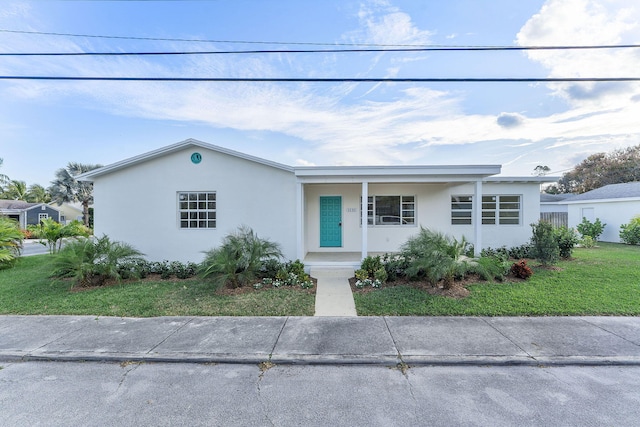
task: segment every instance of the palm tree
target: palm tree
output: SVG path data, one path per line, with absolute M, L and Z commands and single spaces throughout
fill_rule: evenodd
M 20 252 L 22 245 L 23 236 L 17 222 L 11 219 L 4 217 L 0 217 L 0 269 L 6 268 L 12 266 Z
M 3 193 L 4 191 L 4 185 L 5 185 L 9 182 L 9 178 L 7 175 L 1 174 L 0 175 L 0 193 Z M 2 166 L 3 160 L 4 159 L 0 158 L 0 167 Z
M 92 165 L 70 162 L 66 168 L 59 169 L 55 174 L 56 179 L 50 183 L 53 184 L 49 188 L 52 198 L 57 204 L 78 202 L 82 204 L 83 208 L 83 220 L 85 226 L 89 226 L 89 205 L 93 204 L 93 184 L 90 182 L 77 181 L 74 176 L 102 167 L 101 165 Z
M 52 201 L 51 195 L 44 187 L 38 184 L 33 184 L 28 188 L 27 197 L 27 201 L 31 202 L 40 203 L 48 203 Z
M 25 181 L 11 180 L 8 184 L 5 190 L 4 195 L 5 198 L 13 200 L 19 200 L 26 201 L 28 194 L 27 189 L 27 185 Z

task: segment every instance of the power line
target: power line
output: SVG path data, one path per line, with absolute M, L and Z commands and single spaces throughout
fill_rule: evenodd
M 531 83 L 538 82 L 633 82 L 640 81 L 640 77 L 615 77 L 593 78 L 276 78 L 245 78 L 241 77 L 237 78 L 223 77 L 219 78 L 177 77 L 114 77 L 94 76 L 90 77 L 84 76 L 0 76 L 0 80 L 47 80 L 70 81 L 138 81 L 161 82 L 279 82 L 306 82 L 329 83 L 355 82 L 360 83 L 439 83 L 443 82 L 456 83 L 477 83 L 481 82 L 492 83 L 525 82 Z
M 626 45 L 596 45 L 574 46 L 538 46 L 484 47 L 480 46 L 474 47 L 433 47 L 411 48 L 383 48 L 335 49 L 302 49 L 286 50 L 282 49 L 270 50 L 250 50 L 228 51 L 195 51 L 131 52 L 25 52 L 21 53 L 1 52 L 0 56 L 148 56 L 189 55 L 211 55 L 234 54 L 278 54 L 287 53 L 291 54 L 306 53 L 356 53 L 379 52 L 419 52 L 442 51 L 513 51 L 536 50 L 575 50 L 598 49 L 613 49 L 640 48 L 639 44 L 630 44 Z
M 69 37 L 92 38 L 117 39 L 147 41 L 161 41 L 184 42 L 207 43 L 247 44 L 293 45 L 330 46 L 349 46 L 394 47 L 398 47 L 402 46 L 407 47 L 415 47 L 418 45 L 404 45 L 400 44 L 396 45 L 372 44 L 362 43 L 335 43 L 313 42 L 292 42 L 270 41 L 249 41 L 209 39 L 195 39 L 173 38 L 146 37 L 126 36 L 100 35 L 50 32 L 30 31 L 1 29 L 0 32 L 23 34 L 62 36 Z
M 557 50 L 580 49 L 605 49 L 638 48 L 640 44 L 604 45 L 573 45 L 551 46 L 485 46 L 451 45 L 396 44 L 347 43 L 303 42 L 261 41 L 236 40 L 167 38 L 80 34 L 0 29 L 0 32 L 9 33 L 43 35 L 90 38 L 120 39 L 129 40 L 186 42 L 207 43 L 280 45 L 336 46 L 364 46 L 372 49 L 338 49 L 316 50 L 266 50 L 236 51 L 190 52 L 150 52 L 128 53 L 117 52 L 109 53 L 28 53 L 18 54 L 4 53 L 0 55 L 146 55 L 193 54 L 240 53 L 308 53 L 361 52 L 408 51 L 454 51 L 458 50 L 465 51 L 528 50 Z

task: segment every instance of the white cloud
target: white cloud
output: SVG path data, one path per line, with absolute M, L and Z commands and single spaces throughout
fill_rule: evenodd
M 554 162 L 562 168 L 577 151 L 588 154 L 630 144 L 640 135 L 640 101 L 640 87 L 636 84 L 557 84 L 552 86 L 555 93 L 568 101 L 567 111 L 546 115 L 509 112 L 498 114 L 476 113 L 467 107 L 464 93 L 430 89 L 424 86 L 382 84 L 362 85 L 347 83 L 331 86 L 314 84 L 154 83 L 56 82 L 52 84 L 21 82 L 5 86 L 12 96 L 55 102 L 70 99 L 112 114 L 189 123 L 203 123 L 219 128 L 280 133 L 303 141 L 304 149 L 292 151 L 291 162 L 301 165 L 327 164 L 456 163 L 470 152 L 467 162 L 505 163 L 505 171 L 512 169 L 522 175 L 520 162 L 533 165 Z M 60 75 L 199 76 L 237 76 L 258 77 L 305 73 L 318 76 L 335 71 L 336 58 L 290 62 L 278 57 L 228 58 L 214 57 L 191 57 L 188 62 L 167 62 L 146 58 L 95 59 L 89 58 L 44 59 L 39 61 L 38 74 Z M 640 35 L 637 22 L 640 18 L 633 1 L 550 0 L 520 31 L 516 40 L 523 45 L 568 44 L 605 44 L 638 41 Z M 640 56 L 632 49 L 615 51 L 534 51 L 526 54 L 529 59 L 546 67 L 550 76 L 638 75 Z M 348 32 L 345 37 L 363 43 L 400 44 L 429 43 L 432 32 L 417 27 L 409 15 L 385 1 L 368 3 L 360 9 L 358 30 Z M 63 39 L 49 38 L 46 46 L 33 44 L 32 38 L 14 35 L 11 49 L 26 51 L 35 49 L 77 51 L 85 47 Z M 34 74 L 29 61 L 22 60 L 3 61 L 0 71 L 6 74 Z M 367 76 L 381 60 L 379 54 L 353 66 L 357 73 Z M 391 65 L 385 63 L 381 73 L 390 76 L 401 75 L 406 60 L 396 57 Z M 454 146 L 460 153 L 452 162 L 448 146 Z
M 517 36 L 517 43 L 524 46 L 557 45 L 608 45 L 637 43 L 640 36 L 640 10 L 635 0 L 549 0 L 523 27 Z M 550 77 L 635 77 L 640 66 L 640 57 L 636 49 L 595 49 L 585 50 L 527 51 L 527 56 L 532 60 L 541 64 L 548 69 Z M 617 97 L 627 100 L 629 93 L 634 94 L 640 92 L 640 86 L 636 84 L 618 83 L 563 83 L 550 85 L 558 95 L 579 103 L 589 100 L 596 102 L 606 102 L 606 98 Z
M 361 24 L 361 28 L 347 34 L 348 38 L 364 43 L 395 45 L 396 44 L 428 44 L 431 37 L 434 33 L 430 31 L 417 28 L 413 23 L 410 15 L 393 6 L 388 1 L 371 1 L 368 3 L 362 4 L 358 16 Z

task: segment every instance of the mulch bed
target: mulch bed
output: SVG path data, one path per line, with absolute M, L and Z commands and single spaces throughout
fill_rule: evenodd
M 467 285 L 480 282 L 477 278 L 454 282 L 449 288 L 445 289 L 441 283 L 435 286 L 428 282 L 423 280 L 409 280 L 405 278 L 401 278 L 394 281 L 384 283 L 378 288 L 367 287 L 361 288 L 355 287 L 356 279 L 357 278 L 353 277 L 349 279 L 350 286 L 353 293 L 365 294 L 370 292 L 374 292 L 380 289 L 389 288 L 400 286 L 407 286 L 424 291 L 432 295 L 439 295 L 458 299 L 467 297 L 470 293 L 466 287 Z
M 222 287 L 216 291 L 216 295 L 225 295 L 227 296 L 240 295 L 248 293 L 259 292 L 268 290 L 273 289 L 292 289 L 309 294 L 315 294 L 317 286 L 317 279 L 311 278 L 314 285 L 312 288 L 304 289 L 298 285 L 299 286 L 288 286 L 282 285 L 279 287 L 275 287 L 272 285 L 264 285 L 260 288 L 256 289 L 251 285 L 244 286 L 238 288 Z
M 355 287 L 356 280 L 355 276 L 349 279 L 350 286 L 353 293 L 365 294 L 370 292 L 374 292 L 380 289 L 389 288 L 400 286 L 406 286 L 421 290 L 431 295 L 436 295 L 459 299 L 465 298 L 471 294 L 467 286 L 479 284 L 496 283 L 483 280 L 476 275 L 470 275 L 463 280 L 458 280 L 446 289 L 442 282 L 434 285 L 425 280 L 410 280 L 406 278 L 401 278 L 383 284 L 378 288 L 367 287 L 359 288 Z M 525 280 L 510 275 L 505 277 L 504 282 L 524 282 Z M 549 267 L 552 269 L 559 269 L 556 267 Z

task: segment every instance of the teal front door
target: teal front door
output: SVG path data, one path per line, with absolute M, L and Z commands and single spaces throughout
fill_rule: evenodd
M 320 196 L 320 247 L 342 247 L 342 241 L 341 196 Z

